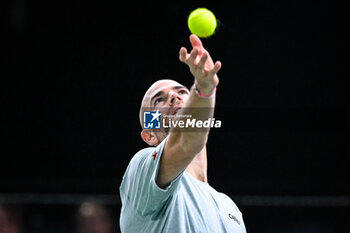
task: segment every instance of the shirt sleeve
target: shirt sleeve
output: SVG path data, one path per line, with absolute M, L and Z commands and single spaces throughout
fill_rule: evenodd
M 123 203 L 127 203 L 133 206 L 137 210 L 140 215 L 144 216 L 156 213 L 169 203 L 169 201 L 176 193 L 177 188 L 183 172 L 177 177 L 164 189 L 160 188 L 156 183 L 160 162 L 160 160 L 166 140 L 166 139 L 156 147 L 147 148 L 140 151 L 133 157 L 125 173 L 120 189 L 121 198 Z

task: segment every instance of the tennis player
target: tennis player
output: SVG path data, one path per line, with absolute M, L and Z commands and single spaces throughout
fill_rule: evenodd
M 140 136 L 150 147 L 144 149 L 135 154 L 131 160 L 125 173 L 120 188 L 120 194 L 122 205 L 120 220 L 120 228 L 123 233 L 241 233 L 246 232 L 241 212 L 232 200 L 226 195 L 217 191 L 207 183 L 207 153 L 206 146 L 210 127 L 199 130 L 189 130 L 185 127 L 183 128 L 176 127 L 169 129 L 143 129 Z M 160 115 L 189 115 L 198 120 L 212 119 L 214 113 L 216 89 L 219 82 L 217 74 L 222 64 L 218 61 L 214 63 L 209 54 L 203 46 L 201 41 L 196 35 L 190 35 L 190 41 L 193 47 L 189 54 L 184 46 L 180 49 L 179 56 L 181 61 L 188 65 L 194 78 L 194 83 L 190 90 L 174 80 L 160 80 L 154 83 L 146 92 L 141 103 L 140 114 L 140 121 L 142 125 L 143 111 L 146 108 L 159 111 L 153 114 L 155 119 Z M 220 154 L 210 155 L 219 158 Z

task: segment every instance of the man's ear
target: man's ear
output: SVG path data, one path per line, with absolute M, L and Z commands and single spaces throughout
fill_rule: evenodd
M 145 130 L 145 129 L 141 131 L 141 136 L 144 141 L 145 142 L 149 145 L 151 146 L 155 146 L 159 144 L 159 141 L 154 132 L 147 130 Z

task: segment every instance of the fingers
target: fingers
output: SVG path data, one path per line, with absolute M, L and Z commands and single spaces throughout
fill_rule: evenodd
M 179 52 L 179 60 L 183 62 L 186 62 L 187 58 L 187 49 L 185 47 L 181 47 L 180 51 Z
M 216 75 L 220 69 L 221 69 L 222 65 L 220 61 L 217 61 L 214 65 L 214 66 L 210 71 L 209 69 L 208 76 L 210 77 L 214 77 L 214 75 Z
M 194 69 L 203 71 L 206 73 L 211 74 L 215 74 L 220 70 L 221 66 L 221 62 L 217 61 L 213 66 L 213 68 L 209 69 L 205 67 L 208 60 L 209 56 L 208 52 L 205 51 L 202 55 L 203 56 L 199 56 L 198 48 L 195 47 L 191 52 L 192 53 L 188 54 L 186 48 L 182 47 L 180 50 L 179 54 L 180 60 L 190 66 L 191 69 Z
M 206 62 L 208 58 L 208 53 L 205 52 L 200 59 L 197 65 L 197 69 L 203 70 L 201 69 L 203 69 Z
M 205 53 L 201 56 L 199 56 L 199 51 L 197 47 L 193 48 L 193 49 L 190 54 L 187 54 L 187 52 L 186 48 L 182 47 L 180 50 L 179 55 L 180 61 L 181 61 L 191 66 L 195 67 L 200 66 L 198 67 L 203 68 L 207 59 L 209 56 L 207 52 L 203 52 Z
M 192 49 L 191 53 L 189 54 L 187 53 L 187 49 L 184 47 L 182 47 L 179 52 L 179 60 L 189 65 L 194 65 L 194 63 L 196 60 L 199 52 L 197 48 Z
M 193 48 L 193 50 L 192 50 L 190 55 L 187 61 L 187 64 L 191 66 L 195 66 L 195 64 L 194 64 L 198 54 L 198 50 L 197 48 Z
M 192 73 L 195 72 L 199 74 L 201 74 L 205 76 L 214 76 L 221 68 L 221 62 L 218 61 L 214 64 L 209 54 L 204 48 L 201 41 L 196 35 L 192 34 L 190 37 L 190 41 L 192 45 L 193 49 L 190 53 L 188 53 L 186 48 L 182 47 L 179 52 L 179 59 L 190 67 Z
M 192 45 L 193 48 L 198 47 L 198 48 L 202 48 L 203 46 L 201 40 L 194 34 L 193 33 L 190 37 L 190 41 Z

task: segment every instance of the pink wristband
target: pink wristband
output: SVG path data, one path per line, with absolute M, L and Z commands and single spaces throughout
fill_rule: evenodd
M 200 96 L 201 97 L 205 98 L 209 98 L 213 96 L 216 92 L 217 88 L 215 88 L 211 94 L 207 95 L 204 94 L 200 92 L 198 88 L 196 87 L 198 86 L 195 86 L 195 90 L 196 94 Z

